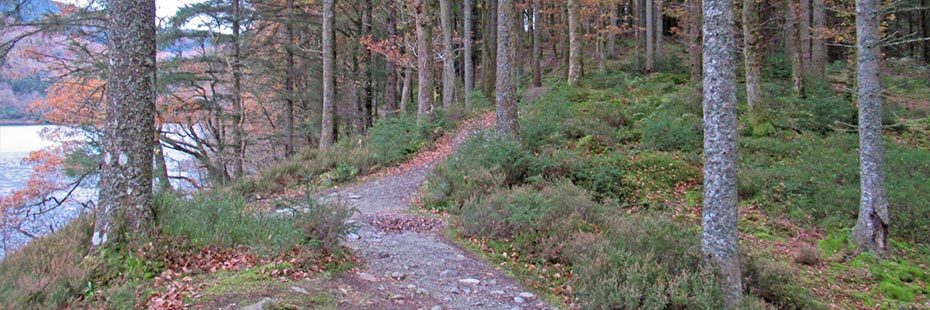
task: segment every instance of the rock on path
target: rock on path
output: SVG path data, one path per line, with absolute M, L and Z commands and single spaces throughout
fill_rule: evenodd
M 493 123 L 493 112 L 463 123 L 454 134 L 448 134 L 438 140 L 435 147 L 420 154 L 410 161 L 383 174 L 370 177 L 360 183 L 328 194 L 358 209 L 353 219 L 360 227 L 357 235 L 347 239 L 345 245 L 356 251 L 362 262 L 362 271 L 344 276 L 342 280 L 351 287 L 340 302 L 340 308 L 349 309 L 363 308 L 428 309 L 545 309 L 552 308 L 518 283 L 474 256 L 446 240 L 434 229 L 387 229 L 368 219 L 387 216 L 410 216 L 406 212 L 429 172 L 475 131 L 486 128 Z

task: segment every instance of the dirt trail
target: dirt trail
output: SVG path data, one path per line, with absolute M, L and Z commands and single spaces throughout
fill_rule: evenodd
M 441 237 L 442 222 L 438 219 L 420 218 L 408 212 L 411 204 L 429 172 L 472 134 L 494 123 L 494 113 L 487 113 L 463 123 L 456 132 L 447 134 L 438 140 L 433 148 L 422 152 L 404 164 L 367 178 L 357 184 L 328 193 L 323 198 L 342 200 L 360 211 L 352 218 L 361 226 L 357 235 L 350 235 L 345 245 L 356 251 L 361 261 L 360 271 L 340 276 L 337 294 L 340 309 L 544 309 L 551 307 L 516 282 L 474 256 Z

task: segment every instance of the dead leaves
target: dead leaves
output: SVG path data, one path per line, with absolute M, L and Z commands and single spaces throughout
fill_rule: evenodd
M 370 225 L 381 230 L 398 232 L 405 231 L 426 232 L 439 230 L 444 226 L 444 222 L 437 218 L 428 218 L 410 215 L 380 214 L 368 218 L 367 220 Z

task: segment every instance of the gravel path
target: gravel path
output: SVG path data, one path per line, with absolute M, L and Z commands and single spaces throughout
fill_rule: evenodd
M 345 245 L 354 250 L 361 260 L 360 271 L 342 276 L 340 308 L 351 309 L 546 309 L 551 307 L 516 282 L 441 236 L 442 220 L 430 218 L 421 218 L 407 212 L 426 177 L 436 164 L 446 158 L 459 145 L 473 133 L 489 126 L 495 121 L 492 112 L 462 123 L 457 131 L 440 138 L 432 149 L 420 153 L 415 158 L 400 166 L 367 178 L 359 183 L 327 193 L 323 199 L 339 199 L 360 210 L 353 218 L 360 226 L 358 233 L 349 237 Z

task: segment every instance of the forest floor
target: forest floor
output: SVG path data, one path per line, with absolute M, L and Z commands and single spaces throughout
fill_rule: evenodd
M 463 309 L 472 308 L 495 309 L 542 309 L 551 308 L 546 302 L 500 271 L 443 236 L 445 223 L 441 218 L 416 210 L 417 193 L 436 164 L 451 155 L 457 147 L 475 133 L 492 126 L 495 120 L 494 112 L 486 112 L 461 124 L 456 131 L 442 136 L 433 146 L 400 165 L 363 178 L 354 184 L 324 191 L 318 194 L 322 201 L 339 201 L 357 210 L 351 220 L 359 229 L 347 237 L 344 245 L 353 250 L 357 264 L 351 271 L 296 281 L 272 281 L 259 285 L 249 285 L 247 281 L 229 281 L 235 288 L 216 290 L 207 289 L 194 305 L 195 308 L 236 308 L 253 309 L 310 306 L 324 308 L 354 309 L 363 308 L 392 309 Z M 219 281 L 208 281 L 207 286 L 216 287 Z

